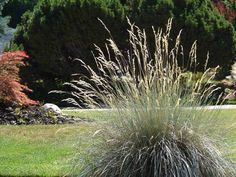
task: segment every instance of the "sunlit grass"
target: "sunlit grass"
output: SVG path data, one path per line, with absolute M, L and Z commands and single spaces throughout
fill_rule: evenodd
M 0 126 L 0 176 L 61 176 L 67 173 L 71 173 L 71 166 L 68 160 L 76 153 L 78 152 L 75 142 L 78 143 L 79 139 L 80 141 L 81 150 L 86 149 L 86 147 L 90 141 L 90 134 L 95 127 L 91 124 L 81 124 L 77 125 L 46 125 L 24 126 Z
M 74 171 L 72 170 L 73 166 L 71 166 L 70 159 L 76 154 L 80 153 L 84 155 L 82 158 L 88 158 L 90 157 L 85 157 L 87 152 L 87 148 L 93 144 L 96 138 L 92 136 L 95 131 L 99 129 L 98 127 L 105 119 L 104 115 L 106 110 L 104 111 L 84 111 L 64 111 L 64 113 L 81 117 L 91 118 L 96 120 L 96 123 L 83 124 L 77 125 L 54 125 L 16 126 L 0 126 L 0 176 L 41 176 L 61 176 L 65 174 L 76 175 L 80 174 L 80 170 Z M 236 110 L 221 110 L 222 127 L 227 128 L 236 123 Z M 236 146 L 234 146 L 234 153 L 229 156 L 236 164 Z M 236 131 L 232 134 L 227 134 L 229 142 L 236 137 Z M 84 161 L 81 160 L 76 169 L 81 169 Z

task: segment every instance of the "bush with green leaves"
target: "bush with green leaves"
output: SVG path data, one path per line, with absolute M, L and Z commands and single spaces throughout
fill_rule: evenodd
M 38 89 L 42 91 L 38 94 L 37 99 L 46 98 L 49 90 L 59 88 L 61 83 L 69 80 L 71 74 L 75 72 L 75 70 L 82 70 L 73 60 L 75 58 L 83 58 L 86 63 L 95 64 L 92 55 L 91 50 L 94 43 L 102 44 L 109 35 L 98 20 L 100 18 L 111 28 L 117 31 L 121 31 L 122 27 L 122 22 L 124 18 L 123 8 L 118 0 L 111 1 L 109 0 L 71 0 L 67 1 L 61 0 L 57 1 L 51 0 L 40 0 L 32 12 L 28 12 L 24 14 L 21 24 L 17 26 L 17 30 L 13 42 L 13 46 L 22 46 L 28 52 L 31 57 L 29 61 L 30 64 L 27 72 L 27 69 L 22 71 L 23 78 L 35 91 L 36 94 Z
M 99 45 L 103 44 L 109 35 L 103 28 L 97 17 L 101 18 L 104 22 L 112 31 L 116 31 L 113 37 L 120 44 L 122 51 L 128 48 L 124 41 L 127 35 L 126 30 L 127 25 L 123 17 L 128 16 L 140 26 L 146 28 L 147 34 L 147 38 L 151 38 L 152 31 L 151 26 L 157 27 L 165 25 L 169 17 L 174 17 L 174 29 L 173 36 L 178 34 L 178 30 L 182 29 L 182 44 L 184 48 L 184 54 L 178 62 L 181 63 L 183 58 L 188 65 L 188 53 L 191 49 L 192 43 L 197 39 L 198 47 L 198 70 L 204 70 L 205 57 L 209 50 L 209 66 L 213 67 L 220 65 L 224 68 L 230 65 L 234 58 L 235 52 L 235 30 L 232 24 L 228 21 L 219 13 L 210 0 L 136 0 L 116 0 L 112 1 L 106 0 L 71 0 L 67 1 L 61 0 L 56 1 L 50 0 L 40 0 L 33 12 L 28 12 L 24 14 L 21 24 L 17 26 L 17 31 L 13 41 L 11 47 L 15 49 L 20 48 L 25 50 L 31 57 L 28 69 L 30 71 L 24 70 L 22 75 L 25 80 L 35 91 L 39 95 L 33 95 L 36 99 L 49 101 L 47 92 L 52 89 L 61 88 L 61 83 L 70 79 L 70 75 L 75 72 L 86 73 L 81 66 L 71 60 L 77 58 L 83 59 L 85 63 L 95 65 L 91 52 L 94 43 Z M 149 48 L 152 52 L 156 46 L 150 44 Z M 174 42 L 169 44 L 173 46 Z
M 219 137 L 223 136 L 221 128 L 222 121 L 212 111 L 197 107 L 202 103 L 209 104 L 209 98 L 217 88 L 204 86 L 203 82 L 207 77 L 209 81 L 214 77 L 215 72 L 208 78 L 209 69 L 207 69 L 200 79 L 195 84 L 191 84 L 187 90 L 185 85 L 192 81 L 190 73 L 187 78 L 182 67 L 178 65 L 178 59 L 181 55 L 180 34 L 176 37 L 174 48 L 170 47 L 169 43 L 174 39 L 170 37 L 171 25 L 171 20 L 170 20 L 165 31 L 161 30 L 153 31 L 153 40 L 147 40 L 147 36 L 145 31 L 130 23 L 129 38 L 130 50 L 124 53 L 118 47 L 112 39 L 108 39 L 107 47 L 110 49 L 105 52 L 96 46 L 98 53 L 95 58 L 99 72 L 97 73 L 82 61 L 83 65 L 91 75 L 78 78 L 67 84 L 73 88 L 67 101 L 81 107 L 81 102 L 89 108 L 97 108 L 105 105 L 111 109 L 104 116 L 109 119 L 112 123 L 96 131 L 95 135 L 102 133 L 100 140 L 102 139 L 102 143 L 95 155 L 79 176 L 100 177 L 167 177 L 173 176 L 186 177 L 235 177 L 236 173 L 234 165 L 230 163 L 224 155 L 226 151 L 220 147 L 226 146 L 224 137 L 219 140 Z M 189 55 L 189 68 L 196 67 L 197 63 L 196 54 L 197 48 L 195 42 Z M 155 42 L 155 48 L 154 53 L 150 53 L 149 46 L 151 41 Z M 115 53 L 115 57 L 113 61 L 107 56 L 111 56 L 106 52 Z M 235 142 L 235 139 L 230 141 L 232 146 Z M 235 125 L 230 128 L 235 130 Z
M 9 22 L 9 18 L 7 17 L 4 18 L 2 15 L 2 11 L 4 4 L 8 2 L 8 0 L 0 0 L 0 34 L 3 34 L 6 28 L 8 28 L 7 23 Z
M 11 18 L 8 25 L 13 28 L 16 28 L 17 24 L 19 24 L 21 20 L 22 15 L 27 11 L 32 11 L 34 7 L 37 3 L 40 0 L 9 0 L 4 6 L 3 10 L 2 12 L 3 16 L 10 16 Z
M 230 66 L 230 65 L 234 59 L 236 46 L 236 39 L 234 25 L 230 22 L 222 15 L 218 11 L 211 0 L 162 0 L 158 1 L 152 0 L 136 0 L 134 1 L 126 1 L 128 2 L 132 2 L 133 9 L 135 8 L 137 12 L 133 12 L 132 19 L 140 26 L 145 28 L 149 26 L 156 26 L 154 27 L 164 26 L 168 18 L 173 17 L 174 19 L 174 35 L 177 35 L 178 31 L 182 29 L 182 43 L 185 50 L 185 60 L 187 61 L 188 56 L 188 52 L 191 50 L 191 46 L 194 41 L 197 40 L 198 46 L 198 56 L 199 60 L 198 69 L 203 70 L 205 61 L 205 57 L 209 51 L 210 55 L 209 62 L 209 66 L 214 67 L 218 65 L 225 67 Z

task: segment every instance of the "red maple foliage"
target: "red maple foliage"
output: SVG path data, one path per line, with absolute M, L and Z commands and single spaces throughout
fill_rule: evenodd
M 15 104 L 25 106 L 33 105 L 37 105 L 38 103 L 39 102 L 30 99 L 24 92 L 25 91 L 31 92 L 32 90 L 30 89 L 26 86 L 21 84 L 20 82 L 19 71 L 19 67 L 23 65 L 24 65 L 23 59 L 30 57 L 23 51 L 16 51 L 14 52 L 5 52 L 0 54 L 0 102 L 4 104 Z
M 221 14 L 228 20 L 231 22 L 236 18 L 236 10 L 232 8 L 226 7 L 225 2 L 224 4 L 223 0 L 212 0 L 213 4 L 215 7 L 219 12 Z

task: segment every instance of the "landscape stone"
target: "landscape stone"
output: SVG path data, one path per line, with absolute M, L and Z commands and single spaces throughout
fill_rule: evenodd
M 61 110 L 57 105 L 51 103 L 47 103 L 43 105 L 42 108 L 46 111 L 48 112 L 51 111 L 57 115 L 62 115 L 62 111 Z

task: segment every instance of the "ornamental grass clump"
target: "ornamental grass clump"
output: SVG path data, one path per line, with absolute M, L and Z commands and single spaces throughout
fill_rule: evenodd
M 219 120 L 215 112 L 198 107 L 203 104 L 208 105 L 212 99 L 213 93 L 219 89 L 208 82 L 215 76 L 211 69 L 206 69 L 202 77 L 193 84 L 191 80 L 192 74 L 187 74 L 186 69 L 192 69 L 193 71 L 197 64 L 196 53 L 196 43 L 194 43 L 192 49 L 189 54 L 188 66 L 179 65 L 182 52 L 182 48 L 180 44 L 180 32 L 175 41 L 170 38 L 171 24 L 172 20 L 169 20 L 165 31 L 160 29 L 157 31 L 153 30 L 155 45 L 154 53 L 150 53 L 145 31 L 130 23 L 129 36 L 129 50 L 125 52 L 120 51 L 116 44 L 111 38 L 106 45 L 107 52 L 103 52 L 100 48 L 96 46 L 98 55 L 95 55 L 95 60 L 98 68 L 98 72 L 95 71 L 80 60 L 90 74 L 89 77 L 81 76 L 75 80 L 66 84 L 72 87 L 71 97 L 65 100 L 78 106 L 85 106 L 91 108 L 107 106 L 112 109 L 106 115 L 112 118 L 112 126 L 108 126 L 109 130 L 100 130 L 95 133 L 103 133 L 105 140 L 98 151 L 97 156 L 92 159 L 91 163 L 87 164 L 80 176 L 103 177 L 235 177 L 236 175 L 233 164 L 225 158 L 225 151 L 222 150 L 225 144 L 218 140 L 222 132 L 220 128 L 223 120 Z

